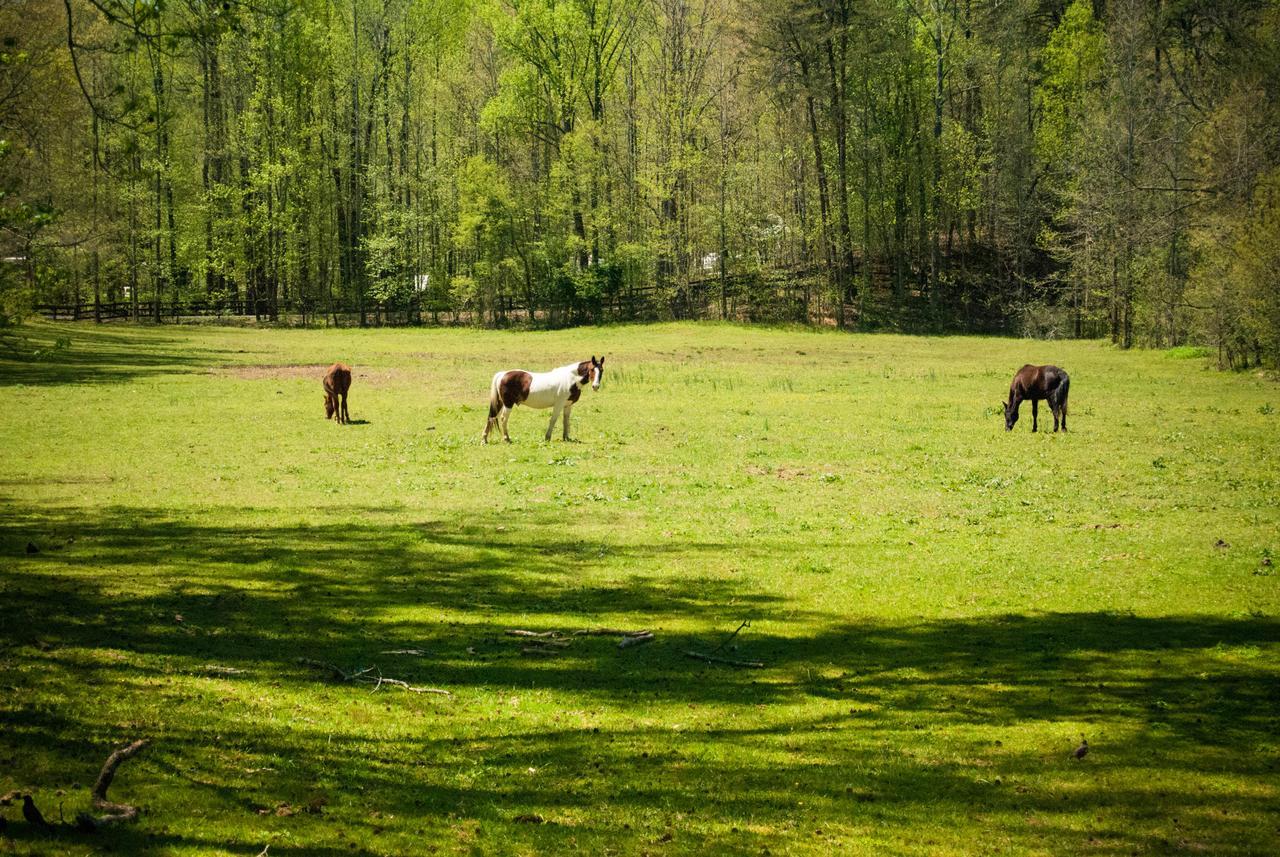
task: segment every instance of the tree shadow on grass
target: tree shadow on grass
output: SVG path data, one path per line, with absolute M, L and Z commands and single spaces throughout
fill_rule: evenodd
M 19 329 L 20 343 L 0 350 L 0 386 L 46 386 L 66 384 L 117 383 L 140 377 L 189 372 L 219 364 L 225 360 L 225 349 L 199 348 L 189 339 L 160 333 L 149 329 L 106 330 L 92 327 L 39 326 Z M 59 347 L 59 341 L 67 343 L 67 347 Z
M 532 669 L 544 685 L 607 693 L 621 684 L 613 669 L 650 671 L 673 694 L 709 701 L 732 685 L 731 700 L 746 686 L 754 702 L 794 695 L 843 698 L 867 685 L 906 696 L 921 686 L 948 696 L 911 701 L 914 709 L 966 712 L 986 722 L 1025 717 L 1045 708 L 1089 710 L 1097 699 L 1125 695 L 1154 700 L 1185 695 L 1175 684 L 1204 682 L 1167 668 L 1190 650 L 1213 660 L 1234 648 L 1280 644 L 1280 622 L 1269 618 L 1151 617 L 1102 612 L 992 616 L 896 624 L 800 612 L 777 595 L 744 589 L 739 581 L 693 573 L 702 560 L 754 551 L 788 569 L 785 546 L 746 547 L 710 541 L 613 542 L 574 537 L 550 511 L 508 527 L 504 517 L 386 524 L 373 509 L 332 510 L 336 524 L 244 528 L 148 515 L 136 509 L 0 509 L 0 555 L 8 556 L 0 639 L 55 648 L 114 647 L 136 653 L 239 667 L 307 656 L 352 667 L 391 649 L 431 650 L 434 680 L 456 686 L 519 685 Z M 656 629 L 659 643 L 620 654 L 610 642 L 583 638 L 553 661 L 529 662 L 505 633 L 514 623 L 567 632 L 600 625 Z M 740 672 L 685 662 L 683 651 L 713 647 L 740 618 L 776 616 L 768 632 L 753 627 L 734 642 L 746 658 L 766 661 L 770 672 Z M 646 568 L 674 561 L 691 570 L 680 575 L 631 573 L 624 578 L 599 580 L 579 573 L 597 563 Z M 1258 661 L 1247 657 L 1230 663 L 1245 676 Z M 23 556 L 29 540 L 41 546 L 41 554 Z M 708 671 L 723 680 L 708 683 L 696 675 Z M 602 670 L 602 658 L 626 665 Z M 1107 661 L 1118 654 L 1127 658 L 1123 667 Z
M 353 836 L 355 853 L 405 851 L 419 826 L 474 819 L 488 831 L 478 850 L 560 850 L 625 840 L 656 844 L 669 834 L 688 851 L 754 853 L 784 836 L 804 836 L 818 848 L 832 826 L 916 828 L 926 819 L 993 831 L 1026 847 L 1122 853 L 1184 849 L 1259 854 L 1274 831 L 1275 777 L 1280 623 L 1264 617 L 1147 616 L 1102 612 L 984 616 L 912 622 L 794 613 L 784 600 L 715 577 L 632 575 L 613 583 L 578 573 L 600 554 L 636 569 L 675 559 L 689 568 L 741 545 L 607 542 L 573 538 L 548 515 L 510 531 L 494 520 L 379 524 L 379 509 L 335 511 L 342 525 L 242 528 L 115 510 L 24 510 L 0 509 L 1 572 L 0 665 L 9 700 L 0 707 L 2 763 L 21 768 L 20 748 L 40 747 L 41 770 L 75 770 L 88 779 L 117 733 L 74 697 L 81 693 L 160 694 L 183 714 L 152 725 L 156 746 L 137 762 L 133 789 L 177 789 L 208 813 L 246 820 L 223 841 L 143 825 L 105 838 L 124 852 L 226 846 L 257 854 L 264 834 L 291 830 L 304 853 L 337 853 L 325 840 L 336 824 Z M 239 683 L 267 694 L 304 695 L 318 705 L 360 713 L 395 706 L 385 729 L 309 725 L 306 720 L 259 719 L 229 690 Z M 503 632 L 517 623 L 566 630 L 603 624 L 656 628 L 656 643 L 620 652 L 609 638 L 582 638 L 554 658 L 529 660 Z M 455 691 L 448 701 L 328 682 L 296 658 L 309 657 L 353 668 L 376 662 L 389 675 Z M 742 671 L 688 660 L 685 649 L 714 647 L 728 614 L 792 617 L 749 629 L 732 644 L 767 668 Z M 527 725 L 508 697 L 534 689 L 569 701 L 564 723 Z M 330 802 L 319 818 L 261 816 L 282 802 L 300 806 L 317 793 Z M 1059 736 L 1051 746 L 1002 745 L 1029 723 Z M 1096 749 L 1083 763 L 1069 757 L 1082 729 Z M 65 704 L 49 705 L 46 681 L 69 682 Z M 1229 796 L 1212 792 L 1222 781 L 1250 785 Z M 38 556 L 20 556 L 29 538 L 46 546 Z M 529 826 L 516 819 L 532 812 L 553 823 Z M 784 547 L 768 552 L 785 569 Z
M 172 834 L 174 819 L 151 819 L 104 837 L 130 854 L 169 845 L 232 847 L 255 853 L 266 838 L 287 830 L 296 844 L 272 842 L 272 853 L 333 853 L 319 842 L 336 827 L 345 831 L 356 853 L 407 853 L 396 841 L 417 841 L 423 825 L 468 818 L 485 827 L 491 852 L 511 853 L 517 845 L 537 853 L 626 842 L 659 844 L 671 837 L 693 853 L 756 853 L 793 836 L 822 848 L 824 828 L 853 826 L 867 831 L 918 830 L 922 843 L 952 853 L 991 853 L 982 843 L 966 848 L 957 830 L 986 830 L 1008 843 L 1052 853 L 1163 853 L 1266 854 L 1274 832 L 1274 793 L 1261 786 L 1275 771 L 1265 758 L 1222 754 L 1187 744 L 1153 750 L 1154 741 L 1139 740 L 1101 746 L 1101 757 L 1076 763 L 1063 748 L 1004 750 L 997 740 L 937 754 L 930 746 L 930 733 L 912 732 L 912 712 L 887 708 L 875 723 L 850 732 L 843 717 L 786 719 L 745 727 L 692 722 L 674 731 L 670 726 L 523 728 L 497 723 L 461 733 L 426 721 L 421 736 L 371 737 L 367 732 L 311 730 L 303 726 L 217 724 L 216 730 L 175 722 L 131 772 L 130 794 L 144 803 L 164 789 L 177 790 L 202 816 L 239 818 L 240 826 L 219 838 Z M 82 732 L 88 725 L 35 711 L 19 723 L 4 723 L 13 738 L 30 741 Z M 1231 794 L 1204 793 L 1203 786 L 1226 776 L 1242 778 L 1256 786 Z M 303 807 L 318 797 L 325 803 L 317 818 L 277 818 L 275 807 Z M 82 749 L 67 741 L 70 770 L 92 771 Z M 530 828 L 519 820 L 532 813 L 550 824 Z M 349 705 L 354 691 L 335 694 L 333 705 Z

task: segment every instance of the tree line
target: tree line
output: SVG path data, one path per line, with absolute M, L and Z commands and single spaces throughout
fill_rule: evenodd
M 376 324 L 394 312 L 433 322 L 572 324 L 618 315 L 796 320 L 864 329 L 997 330 L 1055 336 L 1107 336 L 1122 346 L 1208 344 L 1231 366 L 1277 360 L 1280 347 L 1280 5 L 1273 0 L 464 0 L 0 0 L 0 316 L 16 319 L 42 301 L 112 302 L 139 318 L 160 318 L 179 305 L 233 308 L 273 319 L 297 313 Z

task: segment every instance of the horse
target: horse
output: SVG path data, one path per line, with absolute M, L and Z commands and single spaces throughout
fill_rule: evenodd
M 521 370 L 506 370 L 497 372 L 492 378 L 488 418 L 481 441 L 487 444 L 491 429 L 496 425 L 500 426 L 504 440 L 511 443 L 507 424 L 511 410 L 519 404 L 538 409 L 552 408 L 551 419 L 545 434 L 545 440 L 550 441 L 557 421 L 563 412 L 563 440 L 570 441 L 570 412 L 580 396 L 582 388 L 589 383 L 593 390 L 598 390 L 602 381 L 604 357 L 597 358 L 593 355 L 590 360 L 566 365 L 545 373 L 533 373 Z
M 1054 432 L 1059 431 L 1059 422 L 1063 433 L 1067 431 L 1067 408 L 1069 388 L 1069 376 L 1063 369 L 1052 365 L 1035 366 L 1027 364 L 1018 371 L 1012 380 L 1008 401 L 1003 404 L 1007 431 L 1011 431 L 1018 419 L 1020 403 L 1025 400 L 1031 400 L 1033 409 L 1033 432 L 1038 430 L 1038 404 L 1041 399 L 1047 400 L 1054 417 Z
M 327 371 L 323 379 L 326 420 L 336 416 L 338 424 L 350 423 L 350 419 L 347 405 L 347 396 L 351 383 L 352 378 L 350 366 L 340 363 L 334 363 Z

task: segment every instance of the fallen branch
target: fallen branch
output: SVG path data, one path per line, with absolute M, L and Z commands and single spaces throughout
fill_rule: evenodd
M 618 644 L 618 648 L 622 649 L 651 642 L 655 639 L 655 633 L 648 631 L 632 634 L 630 634 L 624 637 Z
M 722 650 L 745 628 L 750 626 L 750 620 L 743 620 L 743 621 L 733 633 L 716 647 L 713 652 L 718 652 Z
M 104 814 L 95 817 L 87 813 L 81 813 L 77 816 L 76 823 L 77 828 L 83 831 L 95 831 L 108 826 L 136 820 L 140 811 L 136 806 L 111 802 L 107 798 L 107 793 L 119 765 L 131 758 L 149 745 L 147 739 L 139 739 L 112 752 L 108 757 L 90 793 L 93 808 Z
M 650 633 L 647 629 L 637 630 L 630 630 L 610 628 L 595 628 L 578 630 L 571 632 L 562 632 L 553 630 L 547 631 L 533 631 L 521 629 L 507 629 L 504 633 L 508 636 L 527 638 L 543 638 L 558 639 L 568 636 L 619 636 L 623 637 L 638 636 Z
M 204 672 L 220 675 L 239 675 L 244 674 L 246 670 L 232 667 L 212 664 L 208 664 L 203 667 Z
M 373 691 L 377 691 L 383 684 L 398 687 L 409 692 L 451 696 L 451 692 L 438 688 L 413 686 L 402 680 L 384 677 L 375 665 L 353 672 L 344 671 L 336 665 L 307 658 L 297 658 L 297 663 L 328 671 L 339 681 L 374 685 Z
M 505 635 L 525 640 L 527 644 L 521 647 L 521 654 L 535 656 L 553 656 L 571 645 L 572 638 L 584 636 L 598 636 L 621 637 L 617 648 L 622 649 L 651 642 L 655 639 L 654 632 L 646 629 L 630 630 L 611 628 L 590 628 L 570 632 L 550 631 L 534 631 L 523 629 L 506 629 Z
M 440 688 L 413 686 L 403 681 L 396 679 L 382 677 L 380 676 L 378 681 L 378 685 L 385 684 L 399 687 L 408 692 L 452 696 L 451 692 Z
M 714 663 L 746 668 L 763 668 L 766 664 L 756 661 L 741 661 L 718 657 L 713 655 L 692 651 L 685 651 L 684 654 L 688 657 L 701 660 L 710 663 Z

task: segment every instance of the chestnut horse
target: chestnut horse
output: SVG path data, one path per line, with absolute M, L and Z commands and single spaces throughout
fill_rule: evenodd
M 1054 417 L 1054 431 L 1067 431 L 1067 408 L 1069 388 L 1069 376 L 1063 369 L 1052 365 L 1035 366 L 1027 364 L 1020 369 L 1012 380 L 1008 400 L 1004 405 L 1006 431 L 1012 430 L 1018 419 L 1020 403 L 1024 400 L 1031 400 L 1033 412 L 1033 432 L 1038 430 L 1038 405 L 1040 400 L 1047 400 Z
M 339 424 L 349 423 L 350 419 L 347 405 L 347 396 L 351 383 L 352 377 L 350 367 L 340 363 L 334 363 L 328 370 L 323 379 L 326 419 L 336 417 Z
M 568 365 L 543 373 L 533 373 L 521 370 L 506 370 L 497 372 L 492 379 L 488 419 L 482 438 L 482 443 L 487 443 L 491 429 L 496 425 L 500 427 L 504 440 L 510 442 L 507 425 L 511 410 L 519 404 L 538 409 L 552 408 L 551 419 L 544 437 L 549 442 L 557 421 L 563 412 L 563 440 L 570 441 L 570 411 L 580 397 L 581 389 L 589 383 L 593 390 L 598 390 L 602 379 L 604 358 L 592 356 L 590 360 Z

